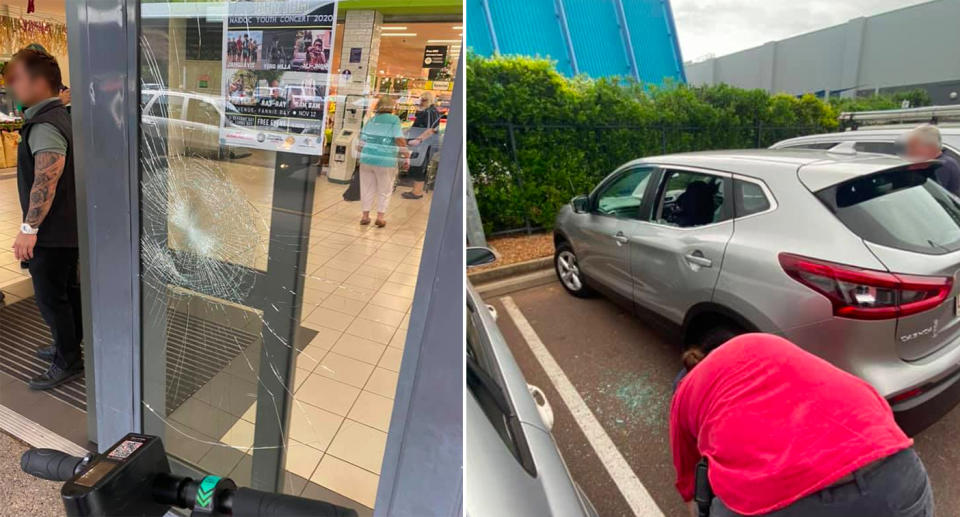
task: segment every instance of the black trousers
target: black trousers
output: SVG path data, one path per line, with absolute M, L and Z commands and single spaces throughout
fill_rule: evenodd
M 35 300 L 43 318 L 51 330 L 55 352 L 54 363 L 63 368 L 77 367 L 81 365 L 82 316 L 78 264 L 78 248 L 40 247 L 34 247 L 34 257 L 28 262 L 33 283 Z
M 803 498 L 785 508 L 763 515 L 772 517 L 934 517 L 934 504 L 931 486 L 922 462 L 911 447 L 883 459 L 874 469 L 869 467 L 853 472 L 854 480 L 848 483 L 835 485 Z M 710 517 L 735 517 L 739 515 L 726 507 L 717 497 L 710 508 Z

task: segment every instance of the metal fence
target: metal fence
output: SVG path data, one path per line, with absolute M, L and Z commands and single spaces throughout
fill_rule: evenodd
M 716 125 L 712 126 L 626 125 L 518 125 L 507 122 L 492 124 L 467 124 L 468 164 L 483 225 L 488 236 L 539 232 L 551 227 L 557 210 L 574 196 L 588 192 L 604 177 L 622 164 L 634 159 L 670 153 L 725 149 L 764 148 L 784 139 L 835 130 L 821 126 L 773 127 L 758 123 L 747 126 Z

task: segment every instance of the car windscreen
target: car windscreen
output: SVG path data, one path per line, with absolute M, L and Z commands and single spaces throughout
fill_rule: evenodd
M 833 186 L 816 193 L 817 197 L 851 230 L 866 241 L 893 248 L 931 255 L 939 255 L 960 250 L 960 199 L 947 191 L 936 182 L 934 172 L 936 165 L 914 165 L 860 177 Z

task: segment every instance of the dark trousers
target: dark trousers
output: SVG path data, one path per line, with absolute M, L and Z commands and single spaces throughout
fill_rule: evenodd
M 78 266 L 78 248 L 40 247 L 34 247 L 34 257 L 28 262 L 33 283 L 35 300 L 43 318 L 51 330 L 55 352 L 54 363 L 63 368 L 77 367 L 81 365 L 82 316 Z
M 875 465 L 870 465 L 853 473 L 853 481 L 829 487 L 799 500 L 787 507 L 764 515 L 771 517 L 933 517 L 934 507 L 932 490 L 925 470 L 917 454 L 911 448 L 898 452 Z M 710 508 L 710 517 L 735 517 L 740 516 L 726 507 L 717 497 Z

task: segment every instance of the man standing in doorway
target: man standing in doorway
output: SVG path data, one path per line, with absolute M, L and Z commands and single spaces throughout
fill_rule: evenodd
M 35 300 L 52 334 L 53 345 L 37 350 L 38 357 L 52 361 L 46 372 L 30 381 L 31 389 L 50 389 L 80 376 L 83 372 L 80 343 L 82 339 L 80 292 L 78 277 L 78 242 L 71 120 L 70 115 L 58 96 L 62 83 L 60 68 L 55 58 L 45 52 L 33 49 L 24 49 L 14 55 L 7 67 L 7 82 L 17 101 L 26 106 L 17 161 L 18 187 L 23 217 L 21 229 L 12 247 L 17 260 L 28 262 L 33 283 Z
M 940 130 L 934 125 L 926 124 L 913 129 L 906 137 L 906 157 L 914 161 L 940 160 L 943 164 L 935 171 L 935 180 L 948 191 L 960 198 L 960 164 L 944 152 Z

